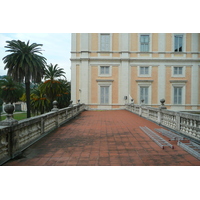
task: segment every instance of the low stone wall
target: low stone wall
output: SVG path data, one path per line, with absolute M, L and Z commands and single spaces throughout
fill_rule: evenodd
M 128 104 L 127 106 L 126 104 L 126 109 L 145 118 L 155 122 L 163 126 L 180 133 L 184 135 L 184 136 L 188 138 L 193 139 L 199 143 L 200 141 L 200 115 L 197 115 L 188 113 L 173 111 L 165 109 L 148 107 L 149 106 L 140 105 Z
M 79 114 L 85 109 L 85 105 L 83 104 L 80 104 L 76 105 L 72 106 L 74 107 L 69 107 L 50 112 L 39 116 L 34 117 L 19 121 L 18 124 L 16 124 L 12 126 L 1 126 L 0 129 L 0 165 L 13 158 L 19 155 L 25 149 L 40 139 L 60 126 L 65 123 Z

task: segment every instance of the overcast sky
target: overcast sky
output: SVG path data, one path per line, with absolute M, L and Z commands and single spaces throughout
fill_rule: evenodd
M 69 33 L 0 33 L 0 75 L 6 75 L 7 71 L 8 70 L 3 70 L 5 65 L 1 59 L 9 53 L 5 52 L 7 48 L 5 48 L 6 44 L 6 41 L 15 40 L 20 40 L 26 42 L 30 39 L 30 43 L 34 43 L 43 44 L 42 48 L 42 52 L 43 56 L 47 59 L 47 64 L 48 64 L 52 63 L 53 65 L 58 64 L 59 68 L 63 68 L 66 73 L 67 80 L 70 81 L 71 79 L 70 59 L 71 39 L 71 34 Z

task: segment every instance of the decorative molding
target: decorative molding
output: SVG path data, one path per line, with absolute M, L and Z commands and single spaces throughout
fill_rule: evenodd
M 153 82 L 153 80 L 134 80 L 137 82 Z
M 186 80 L 170 80 L 170 83 L 186 83 L 188 81 Z
M 96 82 L 113 82 L 115 80 L 109 79 L 96 79 Z
M 77 58 L 73 58 L 69 59 L 72 61 L 76 61 L 78 62 L 86 60 L 89 61 L 98 61 L 111 62 L 115 61 L 119 62 L 124 61 L 130 62 L 134 61 L 141 62 L 172 62 L 179 62 L 177 63 L 184 62 L 200 62 L 200 59 L 182 58 L 183 59 L 179 58 L 124 58 L 118 57 L 120 58 L 114 57 L 101 57 L 94 57 L 86 58 L 81 57 Z M 187 66 L 187 63 L 184 63 L 185 66 Z
M 141 52 L 139 51 L 91 51 L 87 50 L 89 51 L 72 51 L 69 53 L 80 53 L 84 52 L 85 54 L 85 52 L 90 53 L 121 53 L 119 54 L 123 53 L 127 53 L 131 54 L 131 53 L 146 54 L 200 54 L 200 52 L 196 51 L 192 52 L 182 52 L 166 51 L 163 52 L 157 51 Z

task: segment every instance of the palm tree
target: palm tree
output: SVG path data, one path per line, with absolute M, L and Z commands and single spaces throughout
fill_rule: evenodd
M 8 69 L 7 75 L 12 76 L 12 79 L 18 82 L 23 82 L 25 81 L 26 94 L 27 102 L 26 100 L 27 106 L 27 118 L 31 117 L 30 116 L 30 82 L 39 83 L 44 74 L 44 70 L 46 62 L 46 58 L 42 56 L 38 55 L 38 53 L 42 55 L 41 51 L 42 51 L 40 47 L 44 45 L 41 44 L 33 43 L 29 45 L 29 41 L 26 43 L 19 40 L 13 40 L 11 41 L 7 41 L 5 42 L 9 44 L 8 45 L 4 47 L 9 49 L 5 51 L 11 53 L 3 58 L 3 61 L 5 65 L 4 69 Z
M 24 88 L 22 84 L 18 83 L 15 82 L 11 77 L 7 76 L 6 76 L 1 80 L 0 81 L 0 95 L 2 99 L 5 103 L 11 103 L 11 104 L 15 102 L 19 101 L 20 97 L 22 97 L 24 90 Z
M 49 109 L 50 105 L 50 103 L 48 99 L 46 97 L 41 91 L 38 86 L 38 88 L 33 89 L 31 92 L 31 107 L 32 113 L 33 113 L 37 112 L 38 115 L 39 111 L 41 115 L 42 114 Z
M 71 97 L 71 86 L 70 82 L 69 82 L 66 80 L 58 80 L 64 85 L 62 86 L 66 89 L 62 92 L 64 93 L 58 94 L 56 99 L 58 102 L 60 108 L 68 107 L 70 103 Z
M 55 100 L 56 100 L 57 96 L 58 95 L 64 92 L 65 92 L 65 87 L 59 79 L 61 77 L 62 77 L 66 78 L 64 74 L 65 74 L 64 70 L 63 68 L 59 68 L 57 64 L 54 67 L 52 63 L 51 64 L 46 66 L 45 70 L 45 74 L 44 77 L 45 81 L 44 83 L 40 85 L 40 90 L 41 88 L 42 93 L 46 94 L 51 103 Z

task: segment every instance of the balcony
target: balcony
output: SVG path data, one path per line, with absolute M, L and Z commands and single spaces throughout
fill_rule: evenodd
M 146 126 L 151 130 L 160 129 L 170 130 L 184 137 L 184 142 L 191 141 L 199 143 L 200 139 L 199 134 L 200 123 L 199 116 L 196 116 L 184 113 L 174 112 L 166 110 L 131 104 L 126 106 L 126 110 L 89 111 L 85 111 L 85 104 L 80 104 L 72 107 L 63 109 L 32 118 L 20 121 L 15 125 L 0 128 L 0 136 L 1 164 L 5 166 L 99 166 L 192 166 L 194 165 L 199 166 L 200 162 L 198 158 L 192 155 L 179 146 L 176 140 L 169 140 L 167 137 L 157 133 L 161 137 L 174 147 L 167 146 L 162 148 L 139 128 Z

